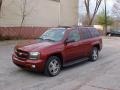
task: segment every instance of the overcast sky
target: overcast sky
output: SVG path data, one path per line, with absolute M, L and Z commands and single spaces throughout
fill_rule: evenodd
M 116 0 L 107 0 L 107 10 L 111 11 L 113 5 L 115 1 Z M 102 1 L 101 7 L 104 7 L 104 3 Z M 103 1 L 104 1 L 105 0 L 103 0 Z
M 115 1 L 116 0 L 107 0 L 107 12 L 108 10 L 110 14 L 111 13 L 112 7 Z M 80 14 L 85 13 L 85 9 L 84 11 L 85 7 L 84 9 L 84 4 L 82 4 L 80 3 L 84 0 L 80 0 L 79 5 L 79 12 Z M 95 5 L 94 0 L 92 0 L 90 6 L 91 4 L 91 10 L 93 10 L 94 6 Z M 103 8 L 104 10 L 104 0 L 103 1 L 99 9 L 100 12 Z

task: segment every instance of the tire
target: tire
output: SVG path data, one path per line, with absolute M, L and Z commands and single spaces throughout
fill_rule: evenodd
M 111 35 L 113 34 L 108 34 L 109 37 L 113 36 Z
M 45 75 L 53 77 L 59 74 L 61 70 L 61 65 L 60 58 L 56 56 L 53 56 L 49 57 L 49 58 L 45 66 L 45 70 L 44 71 Z
M 91 50 L 90 61 L 96 61 L 98 59 L 99 55 L 99 51 L 97 47 L 93 47 L 92 52 Z

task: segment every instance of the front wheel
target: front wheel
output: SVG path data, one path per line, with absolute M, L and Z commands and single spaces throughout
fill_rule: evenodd
M 99 55 L 99 51 L 97 47 L 93 47 L 90 57 L 91 62 L 92 61 L 96 61 L 97 60 Z
M 48 60 L 45 67 L 45 73 L 47 76 L 51 76 L 51 77 L 55 76 L 59 74 L 61 70 L 61 65 L 60 58 L 56 56 L 51 56 Z

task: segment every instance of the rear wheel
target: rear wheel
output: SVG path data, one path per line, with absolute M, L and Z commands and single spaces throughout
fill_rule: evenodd
M 99 55 L 99 51 L 97 47 L 93 47 L 90 57 L 91 62 L 92 61 L 96 61 L 97 60 Z
M 61 65 L 60 58 L 56 56 L 51 56 L 48 60 L 45 67 L 45 74 L 48 76 L 53 76 L 51 77 L 58 75 L 60 73 L 61 69 Z
M 109 37 L 113 35 L 111 33 L 107 35 L 109 36 Z

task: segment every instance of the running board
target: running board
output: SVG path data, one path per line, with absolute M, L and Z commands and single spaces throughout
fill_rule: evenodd
M 90 58 L 81 58 L 83 59 L 79 59 L 71 62 L 63 65 L 63 67 L 67 67 L 72 65 L 77 64 L 84 61 L 88 60 Z

